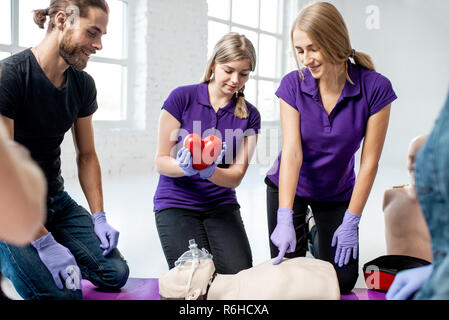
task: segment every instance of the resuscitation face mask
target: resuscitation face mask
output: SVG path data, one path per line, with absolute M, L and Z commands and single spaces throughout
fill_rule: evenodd
M 206 249 L 198 249 L 194 239 L 189 241 L 189 250 L 184 253 L 175 263 L 175 267 L 163 276 L 159 278 L 159 294 L 163 299 L 198 300 L 204 300 L 215 272 L 215 267 L 211 256 Z

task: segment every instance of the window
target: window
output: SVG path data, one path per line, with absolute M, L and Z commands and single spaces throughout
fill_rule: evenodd
M 226 33 L 232 31 L 244 34 L 254 45 L 257 55 L 257 66 L 246 85 L 245 92 L 246 99 L 255 105 L 259 109 L 263 121 L 279 121 L 279 115 L 278 102 L 274 94 L 279 84 L 283 72 L 282 68 L 283 52 L 283 0 L 208 0 L 208 58 L 211 54 L 215 43 Z
M 85 71 L 92 75 L 95 80 L 97 88 L 99 109 L 94 116 L 94 120 L 113 121 L 125 121 L 127 117 L 127 79 L 128 63 L 126 45 L 128 33 L 127 24 L 128 0 L 109 0 L 110 13 L 107 34 L 102 37 L 103 49 L 91 58 Z M 48 21 L 44 29 L 40 29 L 33 21 L 33 9 L 48 8 L 50 0 L 0 0 L 0 7 L 0 49 L 0 60 L 37 44 L 45 37 Z

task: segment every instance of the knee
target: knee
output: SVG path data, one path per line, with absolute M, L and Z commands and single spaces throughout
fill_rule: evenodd
M 111 291 L 116 291 L 121 289 L 126 283 L 129 277 L 129 268 L 127 264 L 124 260 L 120 260 L 114 263 L 112 268 L 108 270 L 104 270 L 101 274 L 98 281 L 96 281 L 99 288 L 104 290 Z
M 358 273 L 338 273 L 338 280 L 341 294 L 349 294 L 354 288 L 358 278 Z

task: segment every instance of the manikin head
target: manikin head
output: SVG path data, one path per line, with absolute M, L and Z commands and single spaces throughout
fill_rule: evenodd
M 43 29 L 48 15 L 49 21 L 47 31 L 47 36 L 52 35 L 59 43 L 59 53 L 61 57 L 67 64 L 79 70 L 83 70 L 87 65 L 90 55 L 95 54 L 97 51 L 102 49 L 102 36 L 107 33 L 107 28 L 109 12 L 109 6 L 105 0 L 52 0 L 48 9 L 34 10 L 34 21 L 39 27 Z
M 428 135 L 429 134 L 424 134 L 426 135 L 421 135 L 416 137 L 412 139 L 409 145 L 408 149 L 407 170 L 409 171 L 409 175 L 411 180 L 411 183 L 414 187 L 415 183 L 415 165 L 416 157 L 419 151 L 425 143 L 427 141 Z

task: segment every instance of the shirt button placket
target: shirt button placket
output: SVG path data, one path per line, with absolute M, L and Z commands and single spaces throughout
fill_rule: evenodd
M 215 112 L 212 108 L 212 114 L 213 112 L 211 119 L 212 117 L 212 128 L 215 130 L 217 128 L 218 118 L 217 114 L 219 113 Z M 219 109 L 218 112 L 220 111 Z

